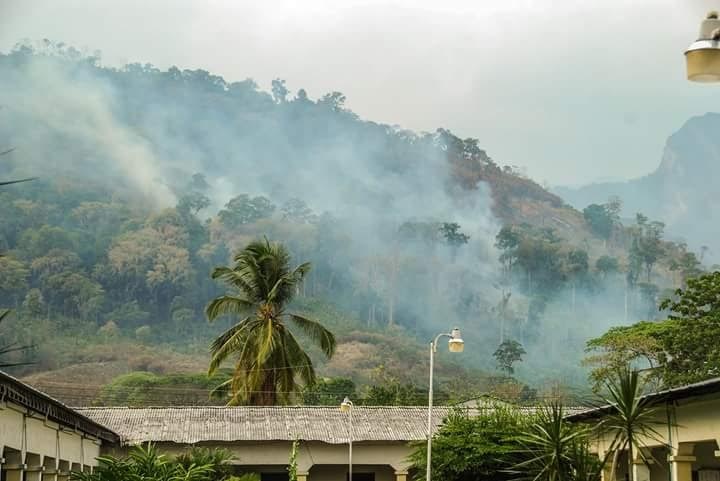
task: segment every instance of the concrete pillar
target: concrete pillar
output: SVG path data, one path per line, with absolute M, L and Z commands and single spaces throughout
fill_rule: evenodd
M 650 481 L 650 471 L 649 466 L 644 463 L 640 462 L 641 463 L 635 462 L 633 465 L 633 481 Z
M 612 453 L 608 454 L 604 452 L 599 452 L 598 455 L 600 459 L 607 459 L 607 462 L 604 464 L 600 474 L 601 481 L 615 481 L 613 470 L 613 457 Z
M 23 481 L 23 476 L 25 465 L 13 465 L 9 464 L 4 466 L 5 474 L 5 481 Z
M 63 460 L 59 460 L 58 463 L 57 481 L 68 481 L 70 474 L 70 465 L 69 461 Z
M 638 448 L 635 452 L 635 458 L 633 461 L 633 481 L 650 481 L 650 467 L 654 462 L 651 450 L 646 448 Z
M 674 481 L 692 481 L 692 465 L 696 460 L 696 456 L 682 455 L 667 456 L 670 464 L 671 480 Z
M 307 472 L 298 472 L 297 475 L 297 481 L 308 481 L 309 473 Z
M 23 462 L 21 451 L 12 450 L 8 451 L 7 449 L 4 451 L 5 463 L 3 467 L 6 473 L 5 481 L 23 481 L 24 476 L 23 476 L 26 466 Z
M 696 457 L 694 455 L 694 443 L 680 443 L 677 445 L 672 447 L 671 453 L 668 457 L 671 481 L 692 481 L 692 464 L 696 461 Z
M 407 471 L 395 471 L 395 480 L 398 481 L 407 481 L 408 473 Z
M 45 456 L 43 459 L 43 464 L 44 470 L 42 473 L 41 481 L 57 481 L 57 473 L 58 471 L 57 466 L 57 462 L 56 458 Z
M 24 481 L 41 481 L 42 475 L 44 468 L 42 464 L 41 456 L 39 454 L 31 453 L 26 453 L 26 465 Z
M 696 460 L 696 456 L 671 456 L 667 459 L 670 461 L 671 479 L 674 481 L 692 481 L 692 465 Z

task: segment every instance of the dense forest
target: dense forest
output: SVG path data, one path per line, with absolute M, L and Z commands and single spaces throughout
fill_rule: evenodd
M 427 369 L 423 344 L 438 332 L 461 326 L 468 348 L 462 359 L 443 355 L 439 375 L 447 394 L 457 399 L 488 393 L 519 399 L 548 393 L 557 388 L 586 388 L 587 372 L 580 364 L 587 340 L 615 325 L 664 317 L 658 303 L 703 270 L 702 260 L 681 243 L 664 240 L 663 224 L 640 215 L 621 220 L 621 198 L 576 211 L 514 168 L 494 162 L 473 138 L 463 140 L 444 128 L 431 133 L 416 133 L 362 119 L 344 107 L 345 96 L 335 91 L 313 100 L 303 88 L 291 93 L 283 80 L 274 80 L 268 93 L 251 80 L 230 82 L 202 70 L 157 69 L 151 65 L 103 66 L 99 57 L 46 41 L 36 46 L 22 45 L 0 57 L 0 88 L 7 93 L 0 109 L 0 151 L 15 149 L 0 158 L 1 178 L 39 177 L 32 182 L 2 187 L 0 199 L 0 307 L 14 311 L 0 326 L 4 340 L 35 347 L 13 353 L 13 360 L 33 362 L 15 369 L 21 376 L 63 371 L 78 382 L 90 373 L 101 384 L 139 370 L 118 382 L 131 386 L 168 385 L 176 381 L 151 376 L 176 376 L 177 385 L 210 389 L 207 380 L 189 379 L 206 368 L 209 340 L 227 325 L 228 318 L 208 324 L 203 309 L 224 288 L 209 277 L 213 267 L 228 264 L 232 254 L 253 240 L 266 238 L 286 244 L 296 264 L 309 261 L 312 267 L 298 291 L 294 307 L 321 319 L 338 337 L 337 353 L 329 362 L 311 350 L 328 385 L 351 381 L 368 398 L 405 394 L 404 403 L 418 402 Z M 112 403 L 111 392 L 99 386 L 92 394 Z M 299 396 L 307 402 L 317 402 L 320 391 Z M 392 393 L 377 392 L 377 386 L 392 386 Z

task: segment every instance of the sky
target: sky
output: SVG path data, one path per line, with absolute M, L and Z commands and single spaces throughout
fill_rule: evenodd
M 685 77 L 683 51 L 696 37 L 700 21 L 708 10 L 720 10 L 720 0 L 277 0 L 272 2 L 235 0 L 0 0 L 0 51 L 8 51 L 20 40 L 52 39 L 102 54 L 103 64 L 116 66 L 131 62 L 151 63 L 158 67 L 202 68 L 232 81 L 251 77 L 267 90 L 273 78 L 283 78 L 292 92 L 304 87 L 313 99 L 335 90 L 347 95 L 347 106 L 363 118 L 420 131 L 448 128 L 461 137 L 475 137 L 499 164 L 518 166 L 537 181 L 553 185 L 578 185 L 594 181 L 627 179 L 647 174 L 658 166 L 666 138 L 693 116 L 720 109 L 720 86 L 688 83 Z

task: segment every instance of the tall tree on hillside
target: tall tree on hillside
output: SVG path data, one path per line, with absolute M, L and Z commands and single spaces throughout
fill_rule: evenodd
M 589 267 L 589 257 L 586 251 L 579 249 L 574 249 L 568 253 L 566 261 L 565 269 L 571 284 L 571 310 L 573 314 L 575 313 L 576 303 L 576 290 L 578 282 L 582 280 L 587 275 Z
M 446 243 L 450 246 L 452 259 L 454 261 L 457 255 L 458 249 L 463 245 L 467 244 L 470 238 L 470 236 L 462 232 L 458 223 L 448 223 L 446 222 L 441 225 L 439 229 L 441 234 L 445 240 Z
M 613 219 L 606 206 L 598 204 L 591 204 L 584 209 L 583 210 L 583 217 L 593 233 L 599 237 L 605 242 L 610 238 L 613 228 Z
M 662 240 L 665 226 L 662 222 L 654 221 L 649 221 L 647 217 L 640 213 L 636 214 L 636 224 L 633 228 L 633 241 L 630 251 L 630 261 L 644 265 L 646 273 L 647 282 L 651 282 L 651 275 L 653 267 L 664 254 L 664 250 Z
M 272 405 L 290 400 L 292 393 L 301 391 L 298 380 L 308 386 L 315 382 L 315 372 L 310 358 L 289 329 L 287 321 L 291 321 L 322 349 L 329 359 L 335 351 L 335 339 L 333 334 L 316 321 L 285 311 L 303 278 L 311 268 L 309 262 L 290 269 L 290 255 L 284 246 L 278 243 L 272 243 L 266 240 L 252 242 L 236 255 L 233 267 L 217 267 L 212 274 L 213 279 L 221 279 L 236 291 L 211 300 L 206 309 L 207 316 L 211 321 L 223 315 L 233 315 L 242 317 L 237 323 L 217 338 L 211 345 L 212 357 L 209 368 L 209 375 L 215 373 L 223 362 L 231 357 L 236 356 L 233 378 L 223 384 L 232 393 L 228 404 Z
M 499 369 L 507 373 L 508 377 L 514 374 L 514 363 L 522 360 L 522 356 L 526 354 L 526 352 L 521 344 L 514 340 L 506 340 L 501 343 L 493 355 L 496 359 L 497 365 Z
M 20 263 L 11 259 L 6 259 L 0 262 L 6 262 L 15 268 L 8 272 L 2 271 L 7 281 L 14 274 L 13 288 L 17 288 L 19 282 L 25 283 L 26 272 Z M 16 352 L 23 352 L 32 349 L 33 345 L 23 345 L 16 342 L 12 342 L 8 344 L 0 344 L 0 358 L 7 355 Z M 33 180 L 35 178 L 26 178 L 17 180 L 0 181 L 0 186 L 4 186 L 26 182 Z M 0 367 L 7 367 L 26 364 L 26 362 L 4 362 L 0 359 Z M 10 310 L 0 309 L 0 323 L 8 317 L 11 312 Z M 0 152 L 0 156 L 6 155 L 14 151 L 14 149 L 10 149 Z M 3 258 L 2 254 L 0 254 L 0 258 Z M 0 280 L 0 289 L 2 288 Z

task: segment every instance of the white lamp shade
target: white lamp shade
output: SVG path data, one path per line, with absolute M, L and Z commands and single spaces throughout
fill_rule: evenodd
M 451 339 L 449 342 L 449 351 L 455 353 L 460 353 L 464 351 L 464 341 L 461 339 Z
M 449 351 L 454 353 L 458 353 L 463 352 L 464 348 L 464 342 L 462 338 L 460 330 L 458 328 L 454 328 L 451 333 L 451 337 L 448 343 Z
M 691 47 L 696 46 L 699 47 L 686 52 L 687 77 L 689 81 L 700 82 L 720 82 L 720 42 L 716 41 L 705 40 L 696 42 Z
M 711 12 L 708 16 L 701 24 L 699 35 L 699 39 L 692 44 L 685 53 L 686 58 L 687 76 L 688 80 L 696 82 L 720 82 L 720 21 L 716 12 Z

